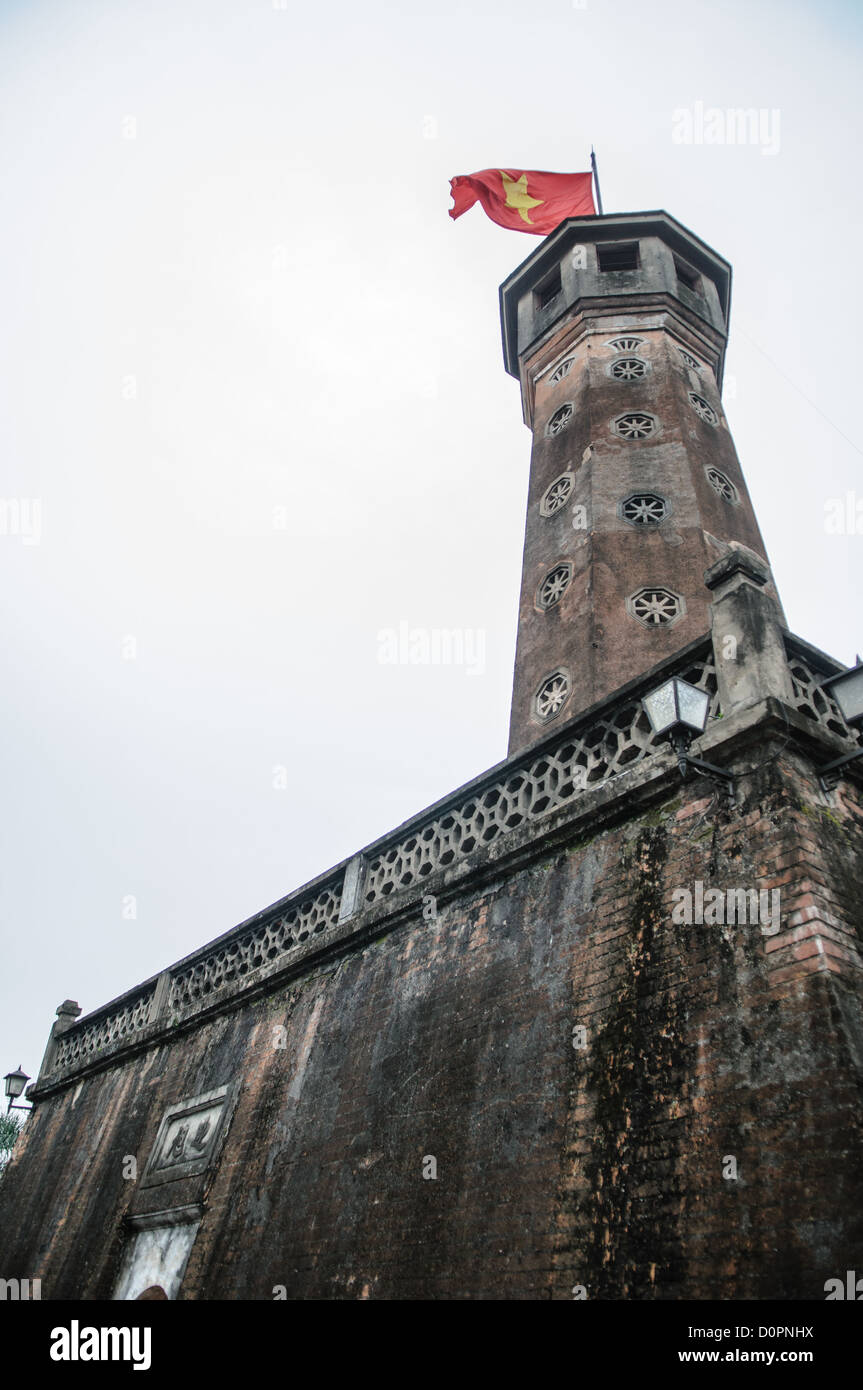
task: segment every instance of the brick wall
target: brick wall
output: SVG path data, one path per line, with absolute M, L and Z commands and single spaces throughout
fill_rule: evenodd
M 111 1297 L 135 1184 L 123 1177 L 123 1157 L 136 1154 L 141 1173 L 166 1107 L 238 1079 L 241 1089 L 219 1163 L 208 1180 L 204 1215 L 179 1297 L 269 1299 L 278 1285 L 292 1298 L 571 1298 L 577 1285 L 591 1298 L 823 1298 L 824 1281 L 859 1265 L 863 1184 L 859 1154 L 863 1026 L 859 932 L 863 823 L 852 785 L 827 798 L 793 750 L 764 743 L 739 781 L 736 807 L 701 778 L 675 785 L 658 803 L 595 834 L 535 835 L 530 854 L 472 881 L 441 903 L 437 920 L 425 920 L 420 901 L 405 923 L 269 994 L 198 1023 L 188 1031 L 44 1097 L 0 1189 L 0 1263 L 4 1277 L 42 1277 L 44 1298 Z M 674 893 L 698 880 L 707 887 L 781 889 L 780 929 L 674 922 Z M 733 1157 L 738 1178 L 722 1177 Z

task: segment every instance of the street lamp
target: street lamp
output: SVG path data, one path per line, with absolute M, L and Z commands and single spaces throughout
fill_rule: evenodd
M 13 1101 L 21 1096 L 30 1077 L 21 1069 L 20 1064 L 17 1070 L 10 1072 L 4 1077 L 5 1093 L 8 1098 L 7 1115 L 11 1109 L 28 1111 L 33 1107 L 24 1105 L 14 1105 Z
M 834 697 L 846 722 L 850 727 L 859 729 L 863 724 L 863 665 L 858 654 L 854 667 L 828 678 L 822 682 L 820 688 L 829 691 Z M 822 789 L 826 791 L 836 786 L 838 769 L 863 757 L 863 746 L 851 753 L 834 760 L 819 769 L 819 778 Z
M 688 749 L 694 737 L 703 732 L 706 726 L 709 706 L 709 694 L 678 677 L 670 679 L 644 697 L 642 704 L 655 734 L 668 737 L 677 755 L 681 777 L 685 779 L 690 766 L 713 778 L 727 781 L 729 794 L 733 794 L 733 774 L 688 753 Z

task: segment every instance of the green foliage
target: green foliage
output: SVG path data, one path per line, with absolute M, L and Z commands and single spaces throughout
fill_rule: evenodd
M 11 1151 L 23 1127 L 24 1117 L 15 1114 L 0 1115 L 0 1175 L 11 1157 Z

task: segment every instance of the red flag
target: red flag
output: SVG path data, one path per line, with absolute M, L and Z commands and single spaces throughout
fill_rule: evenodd
M 487 215 L 498 224 L 510 229 L 541 235 L 552 232 L 565 218 L 595 214 L 591 172 L 566 174 L 530 171 L 489 169 L 466 176 L 455 176 L 450 182 L 454 206 L 448 213 L 455 220 L 479 200 Z

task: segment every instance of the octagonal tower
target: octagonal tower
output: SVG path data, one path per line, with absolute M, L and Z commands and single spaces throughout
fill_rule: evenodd
M 665 212 L 567 219 L 500 287 L 505 368 L 521 382 L 524 419 L 533 435 L 509 752 L 519 751 L 710 630 L 710 593 L 703 574 L 733 543 L 747 547 L 767 562 L 765 548 L 720 401 L 732 275 L 729 264 Z M 764 590 L 779 604 L 772 580 Z

